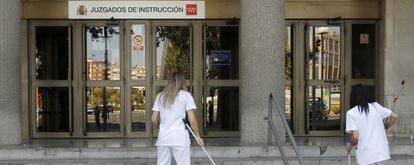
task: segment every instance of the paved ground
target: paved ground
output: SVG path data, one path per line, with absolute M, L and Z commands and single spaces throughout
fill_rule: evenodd
M 109 165 L 156 164 L 156 148 L 154 147 L 155 139 L 36 139 L 25 142 L 23 145 L 11 146 L 0 146 L 0 165 L 47 165 L 62 164 L 66 165 L 99 164 Z M 210 138 L 205 140 L 207 149 L 215 160 L 217 165 L 266 165 L 283 164 L 279 151 L 275 145 L 268 146 L 264 145 L 246 144 L 240 143 L 240 139 L 236 138 Z M 343 137 L 313 137 L 311 138 L 297 138 L 297 142 L 304 157 L 305 164 L 314 165 L 331 165 L 335 164 L 344 165 L 348 164 L 346 155 L 344 149 Z M 390 141 L 392 159 L 387 163 L 392 165 L 410 165 L 414 164 L 414 142 L 408 138 L 391 138 Z M 206 165 L 210 163 L 200 148 L 194 146 L 191 148 L 192 160 L 194 165 Z M 290 164 L 298 164 L 298 161 L 294 158 L 295 154 L 289 142 L 286 142 L 284 148 L 289 158 Z M 320 155 L 321 151 L 325 146 L 326 152 Z M 353 165 L 356 158 L 352 157 Z

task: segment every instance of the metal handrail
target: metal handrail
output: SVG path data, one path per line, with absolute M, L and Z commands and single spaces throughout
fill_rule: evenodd
M 273 120 L 273 106 L 275 103 L 277 111 L 283 123 L 283 125 L 293 146 L 294 149 L 300 165 L 303 165 L 303 159 L 300 153 L 297 145 L 296 142 L 293 137 L 292 133 L 281 108 L 279 103 L 276 101 L 275 96 L 277 96 L 270 93 L 269 98 L 268 117 L 266 118 L 268 121 L 269 132 L 268 137 L 268 145 L 272 144 L 271 143 L 271 137 L 273 133 L 273 135 L 282 157 L 282 159 L 285 165 L 286 165 L 290 164 L 288 163 L 285 151 L 284 151 L 282 142 L 277 132 L 275 124 Z M 269 133 L 271 132 L 272 134 Z

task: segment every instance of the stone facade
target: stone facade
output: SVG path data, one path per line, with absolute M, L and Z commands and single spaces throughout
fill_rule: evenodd
M 0 132 L 0 145 L 17 144 L 21 142 L 21 121 L 20 117 L 21 103 L 20 95 L 21 96 L 21 81 L 20 72 L 21 68 L 20 61 L 20 27 L 20 1 L 16 0 L 2 0 L 0 3 L 0 72 L 0 123 L 1 127 Z
M 284 86 L 285 82 L 284 75 L 284 33 L 284 1 L 264 0 L 259 2 L 248 0 L 241 0 L 241 31 L 240 46 L 241 50 L 240 61 L 240 84 L 241 138 L 242 142 L 247 143 L 266 143 L 268 135 L 268 125 L 264 118 L 268 112 L 268 101 L 269 93 L 273 92 L 277 94 L 277 99 L 280 105 L 284 106 Z M 276 123 L 278 128 L 283 128 L 282 122 Z M 280 132 L 284 138 L 284 130 L 278 132 Z
M 240 44 L 241 51 L 240 60 L 240 119 L 241 140 L 246 143 L 266 143 L 268 135 L 268 127 L 264 119 L 267 115 L 268 101 L 268 94 L 272 92 L 276 93 L 279 102 L 283 105 L 284 101 L 284 67 L 283 34 L 285 14 L 285 7 L 288 14 L 297 12 L 293 1 L 288 3 L 286 8 L 284 1 L 264 0 L 259 3 L 251 0 L 240 0 L 241 33 Z M 414 34 L 412 30 L 414 25 L 414 0 L 384 0 L 378 13 L 382 13 L 381 32 L 381 57 L 383 62 L 381 70 L 383 74 L 379 78 L 379 82 L 382 87 L 379 92 L 387 107 L 392 107 L 392 99 L 394 95 L 400 95 L 394 110 L 400 115 L 400 120 L 394 131 L 396 135 L 405 136 L 414 134 L 414 77 L 413 71 L 414 67 L 411 63 L 414 58 Z M 21 71 L 20 58 L 21 49 L 19 45 L 21 37 L 20 32 L 20 0 L 1 0 L 0 5 L 0 112 L 0 123 L 2 127 L 0 131 L 0 144 L 15 144 L 20 143 L 21 121 L 20 116 L 21 104 L 20 75 Z M 64 14 L 57 19 L 67 19 L 62 9 L 52 13 Z M 232 11 L 225 17 L 238 16 L 239 11 Z M 407 81 L 402 91 L 400 83 L 403 78 Z M 290 18 L 304 18 L 303 10 L 301 15 L 294 15 Z M 24 1 L 23 4 L 40 3 L 38 2 Z M 238 1 L 230 1 L 234 6 L 238 6 Z M 66 7 L 66 2 L 59 2 L 61 7 Z M 376 18 L 375 12 L 369 12 L 372 18 Z M 44 18 L 50 15 L 34 17 L 32 18 Z M 299 6 L 309 6 L 309 2 Z M 375 6 L 369 11 L 377 11 Z M 281 123 L 277 123 L 278 128 L 282 128 Z M 320 7 L 320 5 L 312 5 L 311 7 Z M 333 15 L 331 10 L 327 16 Z M 334 6 L 340 6 L 338 1 Z M 351 8 L 356 5 L 347 5 Z M 345 1 L 339 3 L 352 3 Z M 363 3 L 375 3 L 372 1 Z M 348 18 L 359 18 L 356 16 Z
M 414 73 L 414 66 L 411 61 L 414 61 L 414 34 L 413 30 L 414 24 L 414 1 L 410 0 L 383 0 L 383 6 L 382 37 L 382 45 L 384 56 L 384 69 L 383 81 L 384 85 L 384 93 L 383 97 L 385 100 L 386 107 L 393 107 L 393 96 L 395 95 L 400 96 L 396 103 L 394 111 L 400 116 L 400 120 L 394 130 L 395 135 L 405 136 L 414 134 Z M 402 79 L 407 80 L 402 90 L 400 83 Z

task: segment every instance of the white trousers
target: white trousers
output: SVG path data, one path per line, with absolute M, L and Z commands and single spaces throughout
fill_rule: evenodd
M 191 164 L 190 155 L 190 147 L 176 146 L 158 146 L 157 149 L 157 165 L 171 165 L 171 159 L 173 155 L 174 157 L 177 165 L 189 165 Z

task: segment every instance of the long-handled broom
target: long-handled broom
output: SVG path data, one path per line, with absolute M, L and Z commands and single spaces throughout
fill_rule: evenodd
M 193 136 L 197 142 L 198 143 L 200 143 L 197 137 L 192 130 L 185 120 L 183 118 L 183 121 L 185 125 L 190 132 Z M 216 165 L 215 163 L 209 154 L 206 150 L 203 145 L 200 145 L 204 152 L 207 156 L 212 164 L 215 165 Z
M 349 134 L 345 132 L 345 140 L 347 145 L 350 145 L 350 135 Z M 347 154 L 348 165 L 351 165 L 351 154 L 349 151 Z

